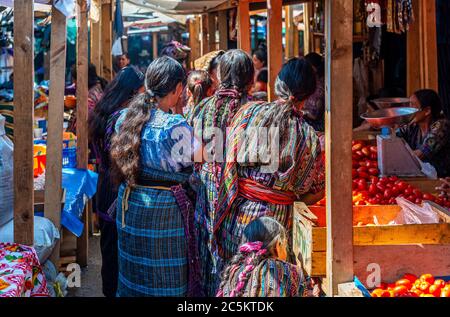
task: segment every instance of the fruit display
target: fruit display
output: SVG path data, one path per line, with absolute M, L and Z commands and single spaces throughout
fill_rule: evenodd
M 446 282 L 442 279 L 438 279 L 430 274 L 424 274 L 419 277 L 412 274 L 405 274 L 402 278 L 391 284 L 383 283 L 371 292 L 371 297 L 450 297 L 450 281 Z
M 443 194 L 437 196 L 430 193 L 424 193 L 418 188 L 401 179 L 396 176 L 384 177 L 379 177 L 379 172 L 377 158 L 377 147 L 369 145 L 361 141 L 352 141 L 352 186 L 353 204 L 357 206 L 370 205 L 396 205 L 396 197 L 402 197 L 411 202 L 417 204 L 421 204 L 423 200 L 432 201 L 441 206 L 446 208 L 450 208 L 450 199 Z M 326 202 L 325 198 L 316 204 L 320 206 L 325 206 Z

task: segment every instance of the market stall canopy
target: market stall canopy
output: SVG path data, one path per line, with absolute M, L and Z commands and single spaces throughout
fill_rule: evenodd
M 35 4 L 34 9 L 35 11 L 46 12 L 50 12 L 51 10 L 51 5 L 49 4 L 50 0 L 35 0 Z M 12 8 L 14 7 L 14 0 L 0 0 L 0 6 L 2 6 Z
M 123 0 L 127 3 L 133 4 L 145 8 L 147 8 L 167 14 L 193 14 L 202 13 L 223 3 L 228 0 Z

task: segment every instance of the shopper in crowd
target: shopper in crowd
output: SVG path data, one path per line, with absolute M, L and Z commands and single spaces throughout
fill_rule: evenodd
M 114 126 L 119 116 L 121 110 L 128 107 L 130 101 L 139 91 L 143 89 L 144 76 L 140 71 L 133 67 L 128 67 L 121 70 L 110 84 L 106 86 L 102 97 L 95 106 L 89 117 L 89 135 L 91 148 L 93 148 L 95 155 L 99 164 L 98 169 L 99 177 L 97 186 L 96 203 L 96 210 L 99 217 L 99 224 L 101 232 L 100 242 L 102 258 L 102 274 L 103 292 L 106 297 L 113 297 L 116 295 L 118 276 L 117 233 L 113 204 L 117 196 L 117 188 L 114 184 L 111 178 L 111 167 L 110 152 L 111 140 L 114 130 Z
M 252 100 L 255 101 L 267 101 L 268 99 L 267 89 L 268 81 L 268 72 L 267 68 L 263 68 L 258 72 L 254 86 L 252 90 Z
M 188 58 L 189 54 L 191 50 L 189 47 L 177 41 L 172 41 L 170 42 L 165 44 L 161 52 L 161 56 L 168 56 L 174 59 L 180 63 L 184 68 L 185 70 L 187 67 L 186 62 Z
M 252 86 L 254 77 L 254 66 L 250 56 L 242 50 L 230 50 L 221 56 L 218 70 L 219 88 L 212 97 L 207 98 L 195 106 L 189 117 L 188 121 L 194 128 L 196 135 L 200 135 L 208 155 L 204 158 L 204 163 L 198 163 L 196 167 L 203 189 L 197 194 L 196 215 L 196 225 L 198 229 L 200 250 L 202 261 L 203 283 L 207 295 L 214 296 L 217 290 L 218 282 L 217 258 L 214 254 L 214 244 L 212 232 L 212 227 L 215 220 L 215 214 L 218 188 L 221 175 L 221 169 L 224 159 L 225 141 L 227 128 L 235 114 L 243 104 L 247 102 L 248 93 Z
M 113 139 L 111 152 L 116 178 L 121 184 L 119 190 L 117 202 L 117 210 L 119 265 L 119 277 L 118 296 L 201 296 L 199 266 L 193 223 L 193 205 L 185 190 L 189 190 L 188 181 L 192 173 L 193 162 L 191 155 L 199 147 L 196 142 L 191 143 L 192 129 L 181 115 L 174 115 L 169 112 L 176 104 L 184 88 L 186 75 L 182 65 L 172 58 L 165 56 L 153 61 L 148 68 L 145 77 L 145 91 L 136 97 L 122 114 L 116 125 L 116 134 Z M 178 144 L 184 151 L 178 156 L 172 151 Z
M 263 68 L 267 67 L 267 49 L 265 45 L 261 44 L 253 51 L 252 55 L 252 59 L 255 67 L 256 72 L 260 71 Z
M 233 118 L 227 137 L 227 156 L 222 175 L 214 226 L 214 232 L 218 245 L 218 253 L 224 260 L 228 260 L 237 252 L 244 229 L 250 221 L 263 216 L 275 217 L 287 230 L 291 230 L 293 202 L 298 200 L 313 204 L 323 197 L 324 183 L 324 159 L 319 139 L 314 129 L 306 123 L 301 113 L 305 101 L 315 90 L 316 81 L 313 68 L 307 60 L 295 58 L 285 64 L 278 75 L 275 85 L 275 93 L 279 99 L 270 103 L 251 103 L 241 108 Z M 255 131 L 262 134 L 255 135 L 259 138 L 257 145 L 251 137 Z
M 450 176 L 450 121 L 443 116 L 442 104 L 439 96 L 434 90 L 428 89 L 424 89 L 415 92 L 410 98 L 411 106 L 419 110 L 410 124 L 399 129 L 397 135 L 405 140 L 418 157 L 423 161 L 429 163 L 435 167 L 439 177 L 445 177 Z
M 325 98 L 324 75 L 324 60 L 322 56 L 316 53 L 310 53 L 305 56 L 306 60 L 312 64 L 316 77 L 316 88 L 314 92 L 305 102 L 303 109 L 303 113 L 306 121 L 317 131 L 324 132 L 325 126 L 325 120 L 324 116 L 325 110 Z
M 187 106 L 183 112 L 184 116 L 189 116 L 190 111 L 204 99 L 211 96 L 213 93 L 213 83 L 212 79 L 210 75 L 207 71 L 195 70 L 197 71 L 191 71 L 188 77 L 187 82 L 187 88 L 186 92 L 188 99 Z
M 211 78 L 212 82 L 212 91 L 215 92 L 218 88 L 220 83 L 218 79 L 217 71 L 220 61 L 220 57 L 226 52 L 222 50 L 217 50 L 219 51 L 214 51 L 207 54 L 201 57 L 194 62 L 195 70 L 203 70 L 208 72 Z
M 286 297 L 309 296 L 319 296 L 320 290 L 317 286 L 311 290 L 301 269 L 294 265 L 287 262 L 288 249 L 288 237 L 285 228 L 279 222 L 272 218 L 268 217 L 262 217 L 252 221 L 252 222 L 246 226 L 241 239 L 241 243 L 237 252 L 222 273 L 222 279 L 217 296 L 220 297 Z
M 130 65 L 130 59 L 128 53 L 123 53 L 123 54 L 117 57 L 117 65 L 119 70 L 120 70 Z

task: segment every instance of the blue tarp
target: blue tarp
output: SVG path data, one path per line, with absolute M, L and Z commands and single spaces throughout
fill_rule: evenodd
M 61 215 L 61 225 L 78 237 L 80 237 L 84 229 L 84 225 L 81 219 L 85 205 L 84 197 L 91 199 L 96 192 L 97 186 L 98 175 L 92 171 L 72 168 L 63 168 L 62 175 L 62 187 L 65 189 L 66 193 L 64 208 Z

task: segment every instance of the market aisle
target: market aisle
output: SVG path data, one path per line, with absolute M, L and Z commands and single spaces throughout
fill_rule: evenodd
M 100 236 L 89 236 L 89 253 L 88 266 L 82 270 L 81 281 L 81 288 L 73 288 L 68 290 L 67 297 L 103 297 L 102 289 L 101 276 L 101 263 L 100 240 Z

